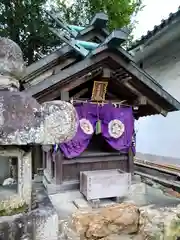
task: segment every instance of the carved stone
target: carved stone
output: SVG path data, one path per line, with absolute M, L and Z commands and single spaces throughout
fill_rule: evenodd
M 18 78 L 24 73 L 24 64 L 22 52 L 18 45 L 11 40 L 4 38 L 0 38 L 0 145 L 16 145 L 39 144 L 51 144 L 60 143 L 71 140 L 74 136 L 77 130 L 78 120 L 75 108 L 69 103 L 61 101 L 56 101 L 44 103 L 42 106 L 32 97 L 27 95 L 23 92 L 19 92 L 19 83 Z
M 25 69 L 22 52 L 20 48 L 16 43 L 9 39 L 8 38 L 0 37 L 0 74 L 3 75 L 13 76 L 15 78 L 19 79 L 22 75 Z
M 77 130 L 78 124 L 78 116 L 75 109 L 72 104 L 62 101 L 53 101 L 51 102 L 46 102 L 42 104 L 42 111 L 45 117 L 44 120 L 44 135 L 43 144 L 45 144 L 60 143 L 69 141 L 74 137 Z
M 21 93 L 17 92 L 1 91 L 2 95 L 0 97 L 0 145 L 15 145 L 38 144 L 52 144 L 65 142 L 71 140 L 74 136 L 77 130 L 78 123 L 78 119 L 76 111 L 74 107 L 69 103 L 61 101 L 56 101 L 44 103 L 42 106 L 38 104 L 36 100 Z

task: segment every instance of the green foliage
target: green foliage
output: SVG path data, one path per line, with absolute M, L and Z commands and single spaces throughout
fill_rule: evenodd
M 106 12 L 109 18 L 109 29 L 111 30 L 116 28 L 120 28 L 124 26 L 129 26 L 129 27 L 131 31 L 133 27 L 132 16 L 136 15 L 139 10 L 141 9 L 142 5 L 142 0 L 74 0 L 73 4 L 69 5 L 67 4 L 67 0 L 57 0 L 57 5 L 59 8 L 59 10 L 66 21 L 71 23 L 84 25 L 88 24 L 93 15 L 98 12 Z
M 43 13 L 43 6 L 46 0 L 17 0 L 13 1 L 9 0 L 0 0 L 0 22 L 1 26 L 0 31 L 0 37 L 8 37 L 14 41 L 20 46 L 23 51 L 25 60 L 29 64 L 37 59 L 35 52 L 47 53 L 58 43 L 59 43 L 53 34 L 49 31 L 48 27 L 44 21 L 45 17 Z
M 47 54 L 56 48 L 60 44 L 60 40 L 49 30 L 45 21 L 47 17 L 44 13 L 43 10 L 46 0 L 0 0 L 0 37 L 8 37 L 17 43 L 21 48 L 23 52 L 25 61 L 30 64 L 39 58 L 35 53 Z M 64 19 L 69 23 L 84 25 L 87 25 L 94 14 L 101 11 L 106 12 L 109 17 L 109 29 L 119 28 L 123 26 L 128 25 L 131 30 L 133 27 L 131 20 L 131 16 L 139 11 L 141 4 L 141 0 L 74 0 L 73 4 L 67 6 L 67 0 L 53 0 L 55 1 L 50 1 L 49 8 L 51 8 L 50 4 L 54 5 Z

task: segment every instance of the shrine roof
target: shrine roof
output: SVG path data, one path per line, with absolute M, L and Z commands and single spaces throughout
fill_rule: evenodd
M 143 106 L 138 116 L 143 116 L 161 113 L 165 116 L 165 112 L 180 110 L 180 103 L 157 83 L 151 76 L 137 66 L 132 56 L 119 45 L 126 40 L 127 35 L 124 29 L 115 30 L 110 34 L 105 30 L 98 30 L 96 25 L 85 28 L 77 35 L 85 38 L 74 38 L 55 52 L 28 67 L 26 75 L 22 80 L 28 84 L 25 84 L 25 92 L 39 99 L 44 95 L 54 93 L 54 96 L 60 92 L 56 90 L 61 88 L 68 83 L 79 81 L 80 78 L 86 78 L 88 74 L 91 75 L 95 71 L 101 67 L 104 68 L 109 68 L 111 72 L 111 77 L 114 82 L 118 82 L 125 87 L 131 92 L 137 96 L 144 96 L 148 99 L 148 103 L 154 107 Z M 47 71 L 58 65 L 59 71 L 53 70 L 48 76 L 43 78 L 35 84 L 31 84 L 33 79 L 40 74 Z M 90 52 L 87 48 L 83 48 L 84 41 L 80 42 L 79 39 L 87 41 L 92 38 L 99 37 L 100 44 L 90 42 L 92 49 Z M 73 44 L 74 42 L 82 44 L 78 50 Z M 99 23 L 103 24 L 107 21 L 104 17 L 104 20 Z M 61 64 L 62 60 L 65 61 L 65 67 Z M 80 51 L 82 46 L 82 51 Z M 121 95 L 119 91 L 119 96 Z
M 134 41 L 129 49 L 130 50 L 134 49 L 141 45 L 145 44 L 147 41 L 151 39 L 157 35 L 161 33 L 165 33 L 166 32 L 171 28 L 173 24 L 175 24 L 180 21 L 180 6 L 177 11 L 174 13 L 170 13 L 167 19 L 162 19 L 160 24 L 159 25 L 155 25 L 153 29 L 148 31 L 147 34 L 141 36 L 139 40 Z

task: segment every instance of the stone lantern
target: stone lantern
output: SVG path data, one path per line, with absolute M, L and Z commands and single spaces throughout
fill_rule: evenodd
M 41 105 L 33 98 L 19 91 L 19 80 L 25 69 L 21 50 L 17 44 L 6 38 L 0 38 L 0 145 L 15 145 L 38 144 L 49 144 L 60 143 L 72 139 L 76 132 L 78 122 L 76 112 L 73 106 L 69 103 L 61 101 L 55 101 L 44 103 Z
M 0 211 L 8 209 L 22 207 L 22 204 L 29 205 L 31 201 L 31 176 L 32 172 L 31 167 L 31 152 L 24 152 L 20 146 L 34 144 L 48 145 L 53 144 L 60 143 L 71 140 L 74 136 L 76 132 L 78 124 L 78 120 L 75 108 L 69 103 L 61 101 L 55 101 L 44 103 L 41 105 L 32 97 L 27 95 L 23 92 L 19 92 L 20 85 L 19 81 L 25 70 L 22 52 L 18 45 L 11 40 L 6 38 L 0 38 Z M 12 174 L 16 168 L 18 174 Z

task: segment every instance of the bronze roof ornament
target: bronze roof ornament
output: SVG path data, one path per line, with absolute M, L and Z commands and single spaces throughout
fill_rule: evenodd
M 61 101 L 55 101 L 44 103 L 41 105 L 31 96 L 19 91 L 19 78 L 24 74 L 25 68 L 22 52 L 19 46 L 11 40 L 6 38 L 0 38 L 0 145 L 15 145 L 38 144 L 51 144 L 60 143 L 71 140 L 74 136 L 77 130 L 78 122 L 77 114 L 75 108 L 69 103 Z

